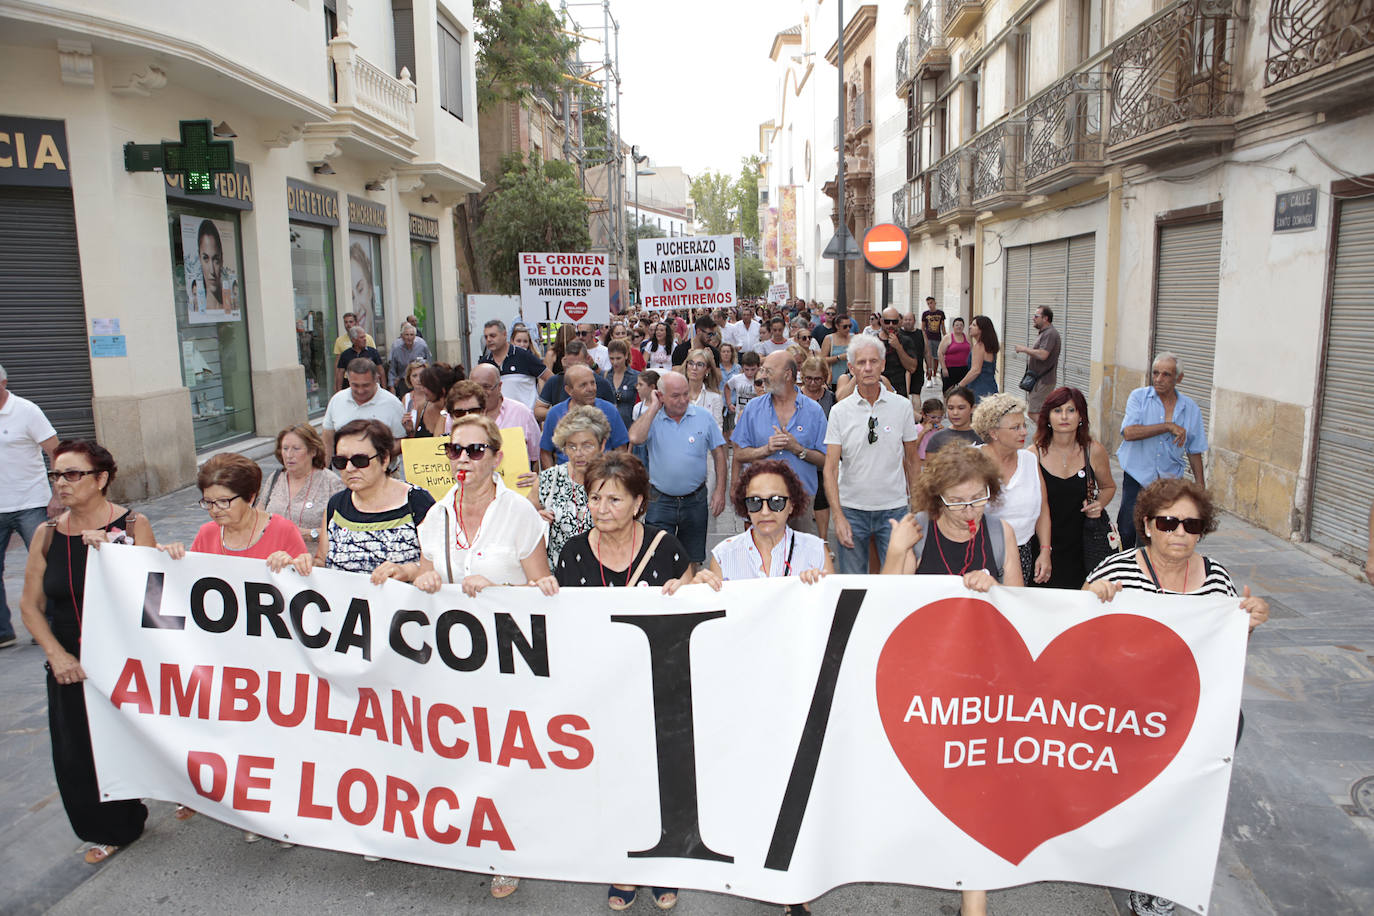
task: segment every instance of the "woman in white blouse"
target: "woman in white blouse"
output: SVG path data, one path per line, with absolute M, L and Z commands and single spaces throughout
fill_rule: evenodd
M 1051 520 L 1046 492 L 1039 471 L 1039 463 L 1034 453 L 1024 448 L 1027 436 L 1026 401 L 1007 392 L 984 396 L 974 409 L 972 420 L 973 430 L 985 441 L 982 446 L 997 465 L 1003 485 L 1002 498 L 998 511 L 999 517 L 1010 524 L 1015 534 L 1025 584 L 1048 582 L 1051 572 Z
M 546 594 L 554 594 L 558 589 L 550 571 L 545 546 L 545 523 L 529 500 L 507 487 L 496 472 L 502 461 L 500 430 L 489 417 L 471 414 L 454 418 L 450 439 L 445 445 L 456 484 L 426 517 L 418 529 L 421 557 L 419 563 L 393 577 L 413 582 L 421 590 L 432 593 L 445 583 L 459 584 L 469 597 L 492 585 L 536 585 Z
M 748 464 L 736 480 L 732 495 L 735 511 L 750 522 L 747 530 L 722 541 L 712 549 L 708 566 L 697 574 L 692 582 L 707 584 L 718 591 L 723 581 L 757 578 L 799 577 L 806 584 L 813 584 L 834 570 L 825 542 L 816 536 L 787 527 L 788 520 L 809 498 L 796 473 L 784 461 L 762 460 Z

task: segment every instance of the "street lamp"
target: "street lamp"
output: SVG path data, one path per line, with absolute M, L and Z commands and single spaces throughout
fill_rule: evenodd
M 640 168 L 641 163 L 647 161 L 648 156 L 639 154 L 637 145 L 632 145 L 631 153 L 635 169 L 634 192 L 635 224 L 635 244 L 637 253 L 638 229 L 642 222 L 641 213 L 639 207 L 640 200 L 638 190 L 638 179 L 641 175 L 648 176 L 657 174 L 652 168 L 644 169 Z M 640 288 L 640 282 L 636 283 L 636 302 L 639 298 Z

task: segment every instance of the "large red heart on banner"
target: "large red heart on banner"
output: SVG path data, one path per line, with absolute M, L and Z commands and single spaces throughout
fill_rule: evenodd
M 589 308 L 587 302 L 583 301 L 565 301 L 563 304 L 563 311 L 565 315 L 573 321 L 577 321 L 583 318 L 588 312 Z
M 1094 618 L 1062 632 L 1034 659 L 1016 629 L 993 605 L 977 598 L 940 599 L 915 611 L 892 631 L 882 651 L 875 676 L 880 716 L 892 747 L 918 789 L 954 824 L 987 848 L 1015 865 L 1043 842 L 1086 824 L 1143 789 L 1170 763 L 1186 739 L 1196 714 L 1200 685 L 1196 661 L 1186 642 L 1163 624 L 1138 615 L 1114 614 Z

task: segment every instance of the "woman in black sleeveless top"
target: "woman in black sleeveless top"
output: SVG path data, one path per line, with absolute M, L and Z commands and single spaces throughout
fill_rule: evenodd
M 1106 449 L 1091 437 L 1085 396 L 1076 388 L 1062 386 L 1048 395 L 1038 416 L 1034 445 L 1046 491 L 1050 516 L 1053 565 L 1047 587 L 1081 589 L 1088 574 L 1084 558 L 1084 518 L 1098 518 L 1113 498 L 1115 486 Z
M 155 538 L 146 518 L 108 501 L 106 493 L 117 468 L 110 452 L 90 440 L 60 442 L 49 477 L 66 512 L 41 527 L 30 548 L 21 603 L 24 624 L 47 655 L 47 689 L 54 770 L 63 803 L 75 834 L 92 845 L 83 856 L 88 864 L 98 864 L 141 835 L 148 811 L 140 800 L 100 801 L 82 682 L 86 676 L 79 661 L 83 613 L 88 610 L 84 589 L 88 548 L 105 543 L 129 543 L 155 547 Z

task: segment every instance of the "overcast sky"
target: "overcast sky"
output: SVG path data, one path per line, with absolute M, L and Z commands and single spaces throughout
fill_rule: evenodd
M 775 33 L 800 22 L 800 3 L 778 0 L 611 0 L 611 11 L 620 24 L 621 132 L 624 142 L 638 145 L 656 164 L 681 166 L 695 177 L 707 168 L 735 174 L 741 157 L 757 152 L 757 126 L 772 117 L 776 103 L 769 50 Z M 602 22 L 598 5 L 570 7 L 570 12 L 583 26 Z

